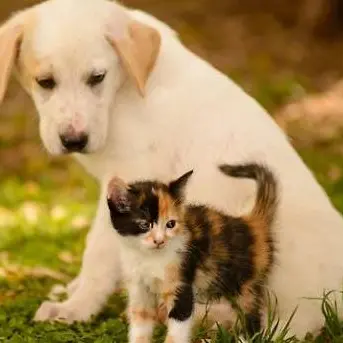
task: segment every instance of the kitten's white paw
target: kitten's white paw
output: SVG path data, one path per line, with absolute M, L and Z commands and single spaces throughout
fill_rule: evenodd
M 82 322 L 87 321 L 91 318 L 91 314 L 81 308 L 74 308 L 66 302 L 58 303 L 56 302 L 46 301 L 42 303 L 42 304 L 35 314 L 34 321 L 56 321 L 63 322 L 69 324 L 80 321 Z

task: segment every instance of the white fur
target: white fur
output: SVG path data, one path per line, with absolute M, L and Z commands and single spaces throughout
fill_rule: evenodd
M 168 331 L 166 339 L 166 342 L 184 343 L 188 343 L 190 342 L 192 326 L 192 320 L 191 318 L 181 322 L 173 319 L 169 319 L 168 324 Z
M 88 318 L 99 311 L 120 279 L 120 263 L 116 238 L 109 223 L 105 197 L 108 178 L 115 174 L 127 180 L 148 177 L 168 181 L 192 168 L 196 171 L 189 185 L 187 199 L 209 203 L 236 215 L 247 209 L 254 198 L 254 188 L 251 183 L 232 181 L 216 172 L 216 164 L 224 162 L 231 163 L 243 161 L 266 161 L 280 179 L 282 190 L 278 222 L 274 230 L 278 245 L 277 265 L 273 270 L 268 287 L 278 296 L 280 319 L 286 321 L 296 305 L 300 306 L 292 324 L 292 331 L 300 335 L 319 328 L 323 323 L 319 302 L 307 300 L 302 297 L 321 296 L 324 289 L 340 289 L 343 273 L 343 222 L 340 214 L 335 210 L 322 189 L 268 114 L 251 98 L 223 74 L 189 51 L 178 41 L 175 33 L 164 24 L 143 12 L 126 10 L 102 0 L 51 0 L 37 7 L 38 16 L 33 41 L 25 44 L 32 44 L 36 53 L 46 57 L 61 81 L 60 87 L 50 97 L 35 88 L 31 92 L 40 116 L 42 140 L 51 153 L 61 153 L 58 133 L 78 115 L 82 125 L 91 133 L 89 149 L 93 154 L 75 156 L 90 173 L 96 177 L 102 188 L 98 212 L 88 238 L 81 271 L 77 284 L 68 300 L 60 304 L 46 303 L 36 314 L 36 320 L 54 319 L 64 315 L 68 322 Z M 160 54 L 147 84 L 147 95 L 143 100 L 124 73 L 116 55 L 102 37 L 108 24 L 112 23 L 119 32 L 127 15 L 156 28 L 162 35 L 162 44 Z M 91 68 L 108 68 L 108 76 L 98 92 L 93 93 L 80 81 Z
M 153 331 L 153 327 L 152 323 L 143 324 L 141 323 L 137 323 L 137 325 L 133 326 L 130 327 L 129 339 L 129 343 L 137 343 L 144 342 L 148 343 L 150 342 L 149 338 L 151 338 Z M 145 337 L 144 338 L 144 339 L 141 338 Z
M 156 322 L 152 319 L 146 319 L 143 321 L 140 319 L 136 320 L 135 316 L 131 316 L 131 310 L 146 311 L 150 311 L 156 308 L 156 297 L 160 291 L 158 282 L 164 281 L 166 265 L 178 259 L 174 250 L 172 254 L 166 250 L 156 251 L 152 252 L 146 248 L 140 250 L 139 247 L 131 245 L 132 239 L 122 241 L 121 247 L 121 255 L 125 263 L 123 267 L 125 278 L 128 282 L 126 283 L 129 294 L 129 303 L 128 307 L 130 327 L 129 328 L 129 343 L 148 342 L 151 337 Z M 122 236 L 117 239 L 122 240 Z
M 165 277 L 165 273 L 167 266 L 178 262 L 180 258 L 179 252 L 185 247 L 185 239 L 182 237 L 175 237 L 171 240 L 167 242 L 166 246 L 160 249 L 154 249 L 150 246 L 146 246 L 141 242 L 141 238 L 137 237 L 117 237 L 120 242 L 119 248 L 122 259 L 124 262 L 123 268 L 126 278 L 131 279 L 139 279 L 150 285 L 152 284 L 152 279 L 156 279 L 163 281 Z M 159 290 L 155 290 L 156 294 Z
M 63 151 L 59 136 L 67 131 L 70 126 L 77 132 L 84 132 L 89 134 L 90 141 L 87 147 L 88 153 L 96 152 L 104 147 L 108 133 L 110 109 L 115 98 L 116 92 L 124 80 L 119 65 L 119 59 L 105 38 L 105 34 L 110 30 L 114 31 L 116 36 L 122 36 L 127 23 L 127 17 L 123 11 L 119 11 L 119 6 L 103 1 L 102 6 L 95 6 L 91 0 L 82 1 L 54 0 L 37 7 L 38 17 L 33 38 L 29 40 L 30 47 L 39 64 L 34 73 L 34 77 L 39 79 L 52 74 L 57 82 L 57 88 L 52 91 L 43 89 L 36 85 L 30 91 L 40 117 L 40 133 L 45 146 L 50 153 L 59 154 Z M 108 72 L 103 83 L 93 88 L 87 86 L 86 81 L 90 74 L 104 71 Z M 118 27 L 111 22 L 112 15 L 117 17 L 116 22 L 124 23 Z M 85 23 L 84 19 L 93 16 L 99 18 Z M 81 22 L 81 31 L 74 28 Z M 87 35 L 87 44 L 81 43 Z M 23 47 L 28 44 L 24 36 Z M 58 57 L 63 50 L 63 58 Z M 82 6 L 82 11 L 79 10 L 78 6 Z
M 179 237 L 175 237 L 163 248 L 159 250 L 142 246 L 139 237 L 131 237 L 127 238 L 118 236 L 119 246 L 120 246 L 122 259 L 125 263 L 123 269 L 125 277 L 128 281 L 129 299 L 129 308 L 150 309 L 156 306 L 156 295 L 160 295 L 161 290 L 160 285 L 165 282 L 166 272 L 168 265 L 175 265 L 180 258 L 178 251 L 184 247 L 184 240 Z M 166 342 L 185 343 L 190 342 L 191 331 L 192 327 L 192 317 L 182 322 L 172 319 L 168 319 L 168 332 Z M 143 325 L 141 321 L 130 320 L 129 343 L 135 343 L 141 337 L 150 338 L 153 327 L 155 323 L 147 321 Z

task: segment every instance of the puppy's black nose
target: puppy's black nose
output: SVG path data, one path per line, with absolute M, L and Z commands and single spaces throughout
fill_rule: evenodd
M 88 135 L 84 133 L 82 133 L 77 135 L 73 134 L 61 134 L 60 137 L 61 142 L 63 146 L 67 151 L 68 152 L 82 152 L 86 146 L 88 142 Z

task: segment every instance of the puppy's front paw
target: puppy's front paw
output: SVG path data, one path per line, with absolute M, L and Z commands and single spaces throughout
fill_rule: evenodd
M 63 322 L 69 324 L 80 321 L 87 321 L 90 319 L 90 315 L 79 309 L 74 308 L 65 302 L 59 303 L 48 301 L 44 301 L 35 314 L 34 321 L 56 321 Z

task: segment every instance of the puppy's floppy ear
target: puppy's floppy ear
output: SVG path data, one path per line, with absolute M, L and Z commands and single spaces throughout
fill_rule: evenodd
M 29 8 L 18 13 L 4 23 L 0 27 L 0 103 L 2 102 L 6 92 L 7 87 L 11 74 L 12 69 L 15 63 L 18 56 L 20 47 L 20 43 L 22 39 L 24 34 L 25 28 L 30 21 L 33 16 L 34 11 L 33 8 Z
M 128 194 L 128 188 L 124 181 L 117 177 L 114 177 L 109 183 L 107 193 L 107 199 L 110 210 L 114 210 L 120 213 L 126 213 L 130 211 L 130 202 Z
M 107 38 L 110 43 L 118 54 L 125 69 L 137 88 L 141 96 L 145 96 L 145 87 L 147 80 L 159 54 L 161 39 L 160 35 L 157 30 L 149 26 L 134 20 L 130 20 L 127 25 L 127 32 L 123 37 L 119 37 L 115 34 L 111 32 L 107 33 Z
M 176 200 L 181 201 L 183 201 L 185 188 L 188 182 L 190 177 L 193 173 L 193 170 L 190 170 L 177 179 L 169 183 L 169 190 L 172 195 Z
M 3 25 L 0 29 L 0 104 L 3 100 L 7 89 L 7 87 L 11 74 L 12 68 L 15 62 L 16 58 L 18 54 L 19 44 L 23 34 L 23 26 L 19 23 L 13 23 L 10 21 Z

